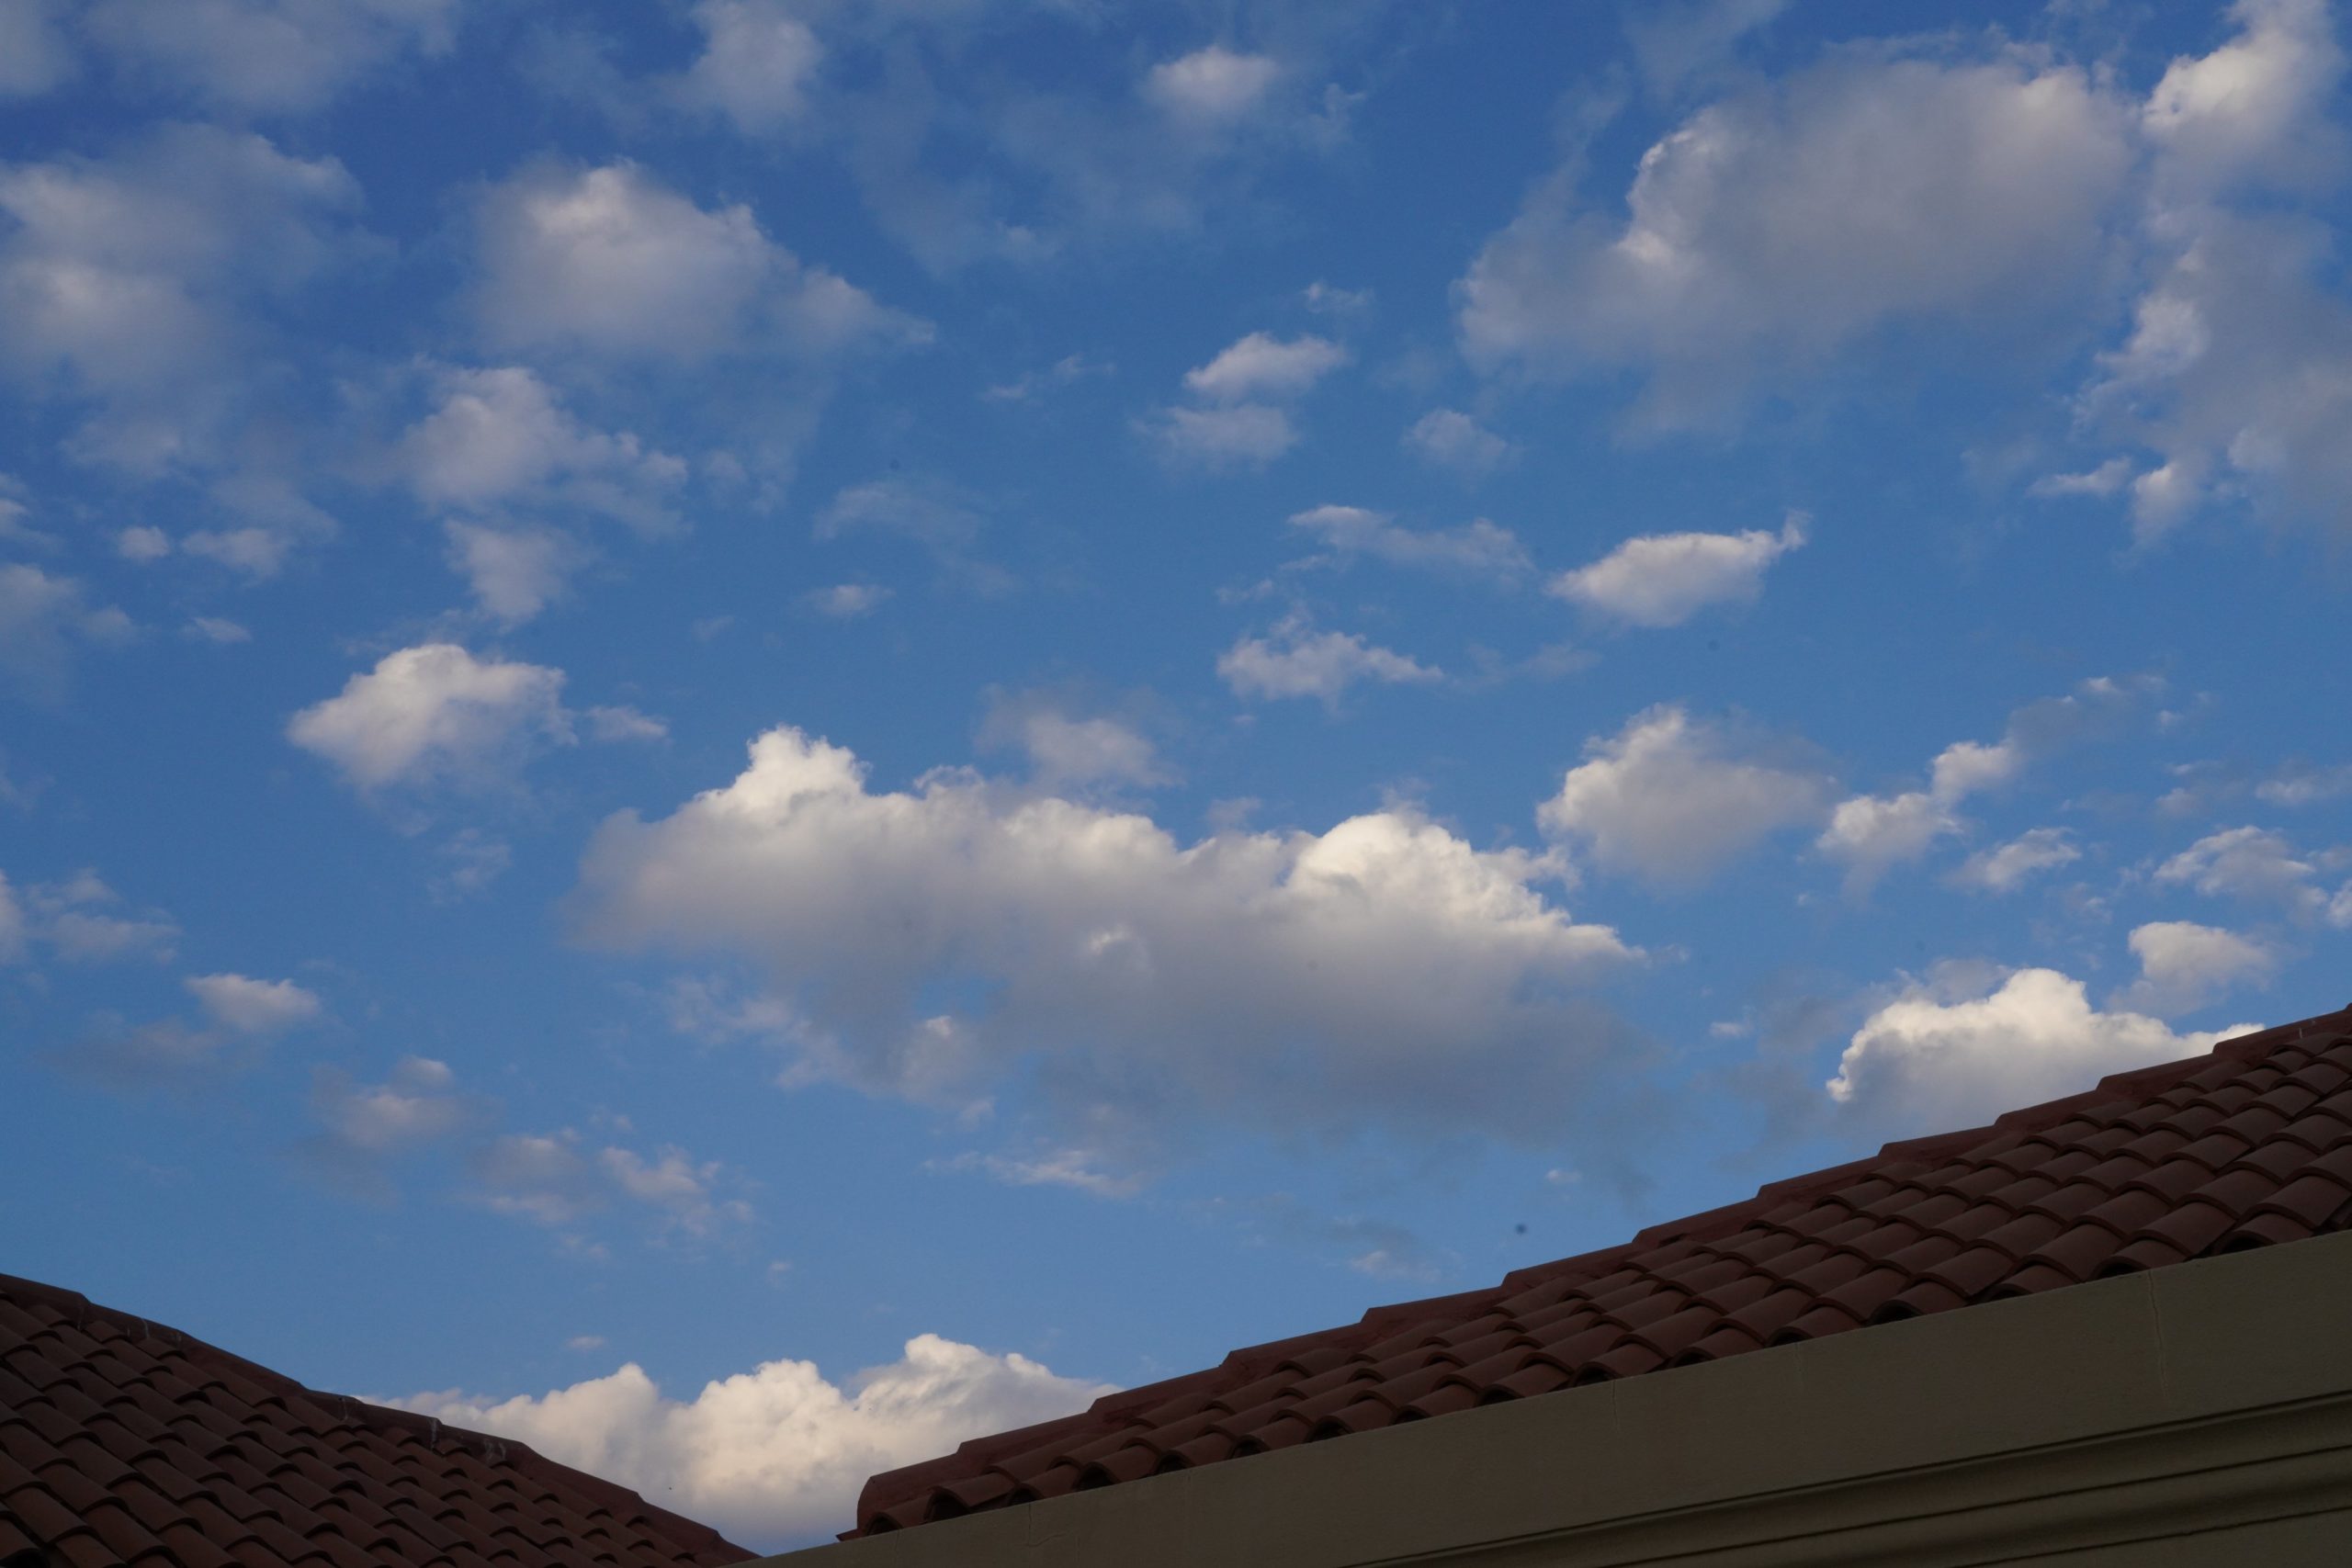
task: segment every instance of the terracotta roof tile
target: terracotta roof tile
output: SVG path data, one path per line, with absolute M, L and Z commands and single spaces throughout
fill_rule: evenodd
M 74 1568 L 545 1568 L 597 1562 L 623 1568 L 696 1568 L 750 1561 L 751 1553 L 612 1484 L 549 1461 L 525 1446 L 444 1426 L 430 1419 L 307 1389 L 170 1329 L 98 1307 L 70 1292 L 0 1274 L 0 1555 L 28 1547 Z
M 2278 1245 L 2352 1227 L 2352 1010 L 2224 1043 L 2208 1055 L 2112 1076 L 2087 1092 L 2006 1114 L 1990 1126 L 1888 1145 L 1875 1156 L 1763 1187 L 1755 1199 L 1645 1229 L 1630 1244 L 1514 1271 L 1498 1287 L 1376 1309 L 1348 1326 L 1234 1352 L 1217 1368 L 1103 1399 L 1083 1416 L 967 1443 L 952 1455 L 872 1478 L 860 1499 L 855 1535 L 1230 1459 L 1618 1377 L 1629 1377 L 2248 1247 Z M 0 1377 L 26 1374 L 0 1357 Z

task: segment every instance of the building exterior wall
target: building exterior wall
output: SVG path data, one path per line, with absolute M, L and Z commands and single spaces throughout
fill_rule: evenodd
M 1479 1568 L 1597 1568 L 1634 1562 L 1691 1568 L 1942 1568 L 1981 1563 L 2340 1568 L 2352 1561 L 2352 1234 L 2292 1243 L 1483 1409 L 771 1559 L 790 1568 L 1365 1568 L 1379 1564 L 1476 1564 Z

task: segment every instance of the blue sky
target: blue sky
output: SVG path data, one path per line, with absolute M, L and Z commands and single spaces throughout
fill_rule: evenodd
M 2352 375 L 2341 21 L 2316 1 L 1902 7 L 1722 1 L 1650 6 L 787 0 L 0 0 L 0 1265 L 180 1325 L 300 1377 L 521 1435 L 763 1546 L 830 1534 L 864 1474 L 1394 1299 L 1473 1287 L 1805 1170 L 2341 1004 L 2352 908 L 2352 759 L 2340 736 Z

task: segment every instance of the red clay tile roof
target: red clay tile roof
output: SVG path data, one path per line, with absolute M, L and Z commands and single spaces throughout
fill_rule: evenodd
M 429 1418 L 318 1392 L 169 1329 L 99 1307 L 73 1292 L 0 1275 L 0 1558 L 38 1547 L 57 1568 L 360 1568 L 396 1563 L 405 1568 L 695 1568 L 749 1561 L 752 1554 L 620 1487 L 546 1460 L 526 1446 L 443 1426 Z
M 965 1443 L 954 1455 L 872 1477 L 860 1498 L 855 1534 L 872 1534 L 1589 1383 L 1718 1359 L 1984 1302 L 2352 1228 L 2352 1010 L 2223 1043 L 2211 1055 L 2107 1077 L 2093 1090 L 2003 1116 L 1991 1126 L 1885 1145 L 1876 1156 L 1764 1187 L 1753 1200 L 1646 1229 L 1627 1245 L 1516 1271 L 1494 1288 L 1373 1310 L 1355 1325 L 1236 1351 L 1215 1369 L 1106 1396 L 1080 1416 Z

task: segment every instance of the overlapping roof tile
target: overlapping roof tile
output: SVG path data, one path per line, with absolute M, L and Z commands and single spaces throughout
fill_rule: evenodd
M 752 1555 L 705 1528 L 650 1505 L 630 1491 L 546 1460 L 526 1446 L 445 1426 L 432 1419 L 312 1390 L 175 1331 L 97 1306 L 71 1292 L 0 1274 L 0 1559 L 30 1548 L 62 1568 L 695 1568 L 747 1562 Z
M 2007 1114 L 1990 1126 L 1888 1145 L 1872 1157 L 1764 1187 L 1753 1200 L 1649 1228 L 1625 1245 L 1517 1271 L 1494 1288 L 1375 1309 L 1355 1325 L 1236 1351 L 1214 1369 L 1107 1396 L 1074 1417 L 967 1442 L 951 1456 L 875 1476 L 864 1490 L 853 1535 L 879 1533 L 1621 1377 L 1634 1376 L 2209 1256 L 2352 1228 L 2352 1009 L 2223 1043 L 2208 1055 L 2110 1077 L 2088 1092 Z

